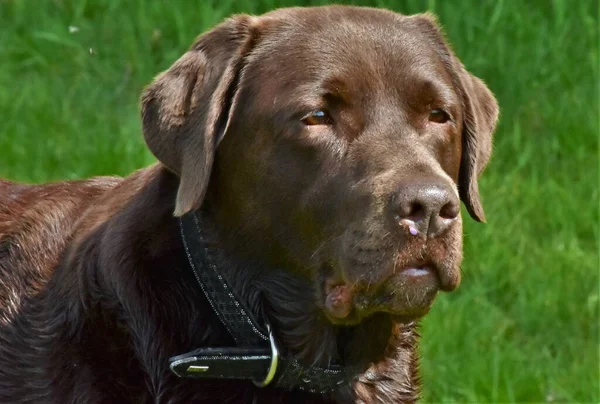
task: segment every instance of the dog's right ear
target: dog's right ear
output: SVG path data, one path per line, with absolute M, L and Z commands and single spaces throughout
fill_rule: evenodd
M 233 102 L 240 74 L 244 64 L 244 57 L 251 51 L 258 37 L 257 18 L 241 15 L 227 20 L 199 38 L 191 48 L 165 72 L 157 76 L 151 85 L 147 87 L 142 98 L 142 116 L 144 137 L 149 148 L 162 164 L 179 176 L 180 182 L 173 215 L 180 216 L 200 207 L 206 193 L 217 144 L 224 134 L 231 113 L 235 106 Z

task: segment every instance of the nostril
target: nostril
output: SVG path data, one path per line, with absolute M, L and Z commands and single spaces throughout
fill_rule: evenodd
M 420 202 L 416 202 L 412 204 L 412 207 L 408 216 L 406 217 L 408 218 L 416 221 L 424 217 L 425 208 Z
M 407 219 L 417 221 L 423 218 L 425 214 L 425 207 L 420 202 L 414 201 L 409 203 L 400 204 L 397 211 L 397 216 L 402 219 Z
M 447 203 L 440 209 L 439 216 L 444 219 L 454 219 L 459 215 L 460 209 L 459 205 L 452 201 Z

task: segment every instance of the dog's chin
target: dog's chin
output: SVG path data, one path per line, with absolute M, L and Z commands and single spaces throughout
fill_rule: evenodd
M 320 305 L 325 316 L 331 324 L 341 326 L 357 325 L 369 317 L 377 313 L 387 313 L 393 318 L 395 322 L 406 323 L 416 320 L 428 313 L 439 291 L 446 289 L 441 280 L 440 271 L 435 265 L 428 263 L 410 265 L 395 273 L 380 284 L 370 288 L 361 288 L 342 282 L 336 282 L 331 278 L 326 280 Z

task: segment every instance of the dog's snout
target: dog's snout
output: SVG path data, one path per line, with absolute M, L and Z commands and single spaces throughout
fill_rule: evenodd
M 456 193 L 451 186 L 440 180 L 434 181 L 429 180 L 402 184 L 392 199 L 391 210 L 394 221 L 402 227 L 408 227 L 408 231 L 414 235 L 421 234 L 432 238 L 443 233 L 458 217 L 460 210 L 460 205 Z

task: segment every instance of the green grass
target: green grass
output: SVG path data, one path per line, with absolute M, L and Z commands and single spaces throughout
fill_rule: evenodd
M 442 296 L 423 324 L 422 365 L 426 402 L 600 402 L 599 376 L 598 147 L 598 2 L 581 0 L 391 1 L 368 2 L 407 13 L 429 10 L 437 13 L 456 51 L 469 69 L 485 80 L 497 96 L 503 113 L 496 137 L 494 158 L 480 184 L 489 223 L 483 226 L 467 220 L 463 286 L 455 293 Z M 261 13 L 277 6 L 325 3 L 304 1 L 204 1 L 80 0 L 0 0 L 0 176 L 16 180 L 36 182 L 108 174 L 124 175 L 154 161 L 142 142 L 137 99 L 143 86 L 178 57 L 201 32 L 233 12 Z M 69 26 L 78 27 L 78 32 L 69 34 Z

